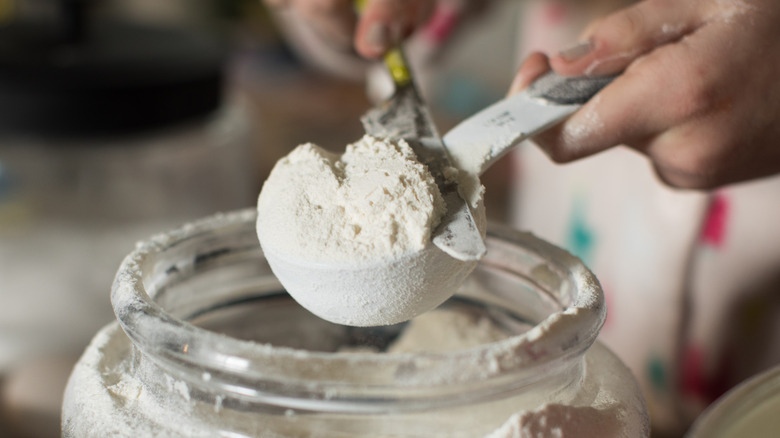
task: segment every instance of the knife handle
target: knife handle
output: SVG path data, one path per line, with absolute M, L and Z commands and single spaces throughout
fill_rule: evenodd
M 589 100 L 602 89 L 612 82 L 616 76 L 597 76 L 565 77 L 553 72 L 549 72 L 536 80 L 529 87 L 527 91 L 528 95 L 544 99 L 552 103 L 566 105 L 577 104 L 581 105 L 585 103 Z
M 394 82 L 397 87 L 401 87 L 409 84 L 412 80 L 412 76 L 404 55 L 400 47 L 389 51 L 384 58 L 384 62 L 391 75 Z

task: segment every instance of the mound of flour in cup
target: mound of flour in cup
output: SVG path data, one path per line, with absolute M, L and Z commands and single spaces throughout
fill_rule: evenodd
M 437 225 L 445 211 L 445 204 L 433 178 L 424 165 L 418 162 L 412 149 L 404 142 L 389 142 L 366 136 L 358 142 L 347 146 L 343 155 L 337 155 L 311 143 L 300 145 L 276 164 L 258 200 L 258 233 L 262 234 L 261 244 L 284 248 L 289 255 L 315 261 L 334 261 L 353 262 L 380 257 L 384 258 L 414 250 L 422 250 L 430 239 L 431 230 Z
M 411 147 L 404 140 L 390 141 L 367 136 L 346 147 L 344 154 L 334 154 L 310 143 L 299 146 L 277 163 L 263 187 L 258 200 L 257 234 L 271 268 L 291 295 L 302 305 L 322 318 L 341 324 L 365 326 L 391 324 L 407 320 L 439 305 L 451 295 L 477 263 L 456 261 L 431 244 L 431 235 L 446 211 L 446 206 L 435 180 L 425 165 L 420 163 Z M 484 218 L 484 209 L 479 201 L 478 213 Z

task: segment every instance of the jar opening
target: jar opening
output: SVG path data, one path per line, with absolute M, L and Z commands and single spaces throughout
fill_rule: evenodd
M 575 257 L 529 234 L 494 226 L 488 231 L 488 254 L 460 291 L 440 311 L 487 318 L 506 334 L 504 339 L 454 351 L 391 354 L 384 351 L 409 325 L 367 328 L 344 327 L 322 321 L 296 305 L 270 273 L 254 233 L 255 212 L 248 210 L 208 218 L 143 242 L 122 263 L 112 289 L 112 304 L 121 326 L 141 355 L 165 370 L 204 387 L 214 386 L 248 400 L 283 397 L 285 406 L 310 406 L 318 400 L 328 400 L 329 410 L 342 404 L 370 410 L 388 400 L 403 398 L 408 407 L 431 402 L 431 398 L 456 402 L 456 394 L 490 397 L 519 386 L 539 383 L 543 375 L 580 366 L 578 360 L 596 338 L 606 315 L 602 291 L 593 274 Z M 355 352 L 355 348 L 367 348 L 371 351 Z

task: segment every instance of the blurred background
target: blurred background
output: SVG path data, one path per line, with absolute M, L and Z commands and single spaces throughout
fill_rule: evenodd
M 336 151 L 363 135 L 358 117 L 386 90 L 377 68 L 358 59 L 348 50 L 337 51 L 317 44 L 306 29 L 282 14 L 273 15 L 257 0 L 0 0 L 0 438 L 58 438 L 61 397 L 69 371 L 97 329 L 113 320 L 109 297 L 114 271 L 137 240 L 212 213 L 253 206 L 264 179 L 277 159 L 302 142 L 314 142 Z M 416 37 L 409 52 L 441 131 L 504 95 L 514 70 L 518 2 L 498 2 L 498 6 L 459 21 L 459 27 L 482 28 L 461 39 L 459 29 L 449 29 L 434 40 Z M 502 221 L 505 162 L 492 168 L 486 179 L 490 218 Z

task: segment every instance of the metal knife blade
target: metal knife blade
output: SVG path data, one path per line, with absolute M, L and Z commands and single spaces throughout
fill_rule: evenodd
M 485 253 L 486 248 L 481 234 L 474 220 L 468 203 L 459 196 L 456 183 L 448 181 L 443 172 L 450 164 L 449 156 L 441 139 L 438 134 L 429 111 L 418 91 L 413 79 L 407 70 L 405 75 L 393 75 L 396 85 L 395 92 L 389 100 L 370 110 L 361 118 L 366 133 L 379 138 L 401 138 L 409 143 L 420 161 L 427 166 L 434 177 L 444 199 L 447 210 L 438 227 L 432 233 L 432 242 L 443 251 L 456 259 L 467 261 L 479 260 Z M 402 53 L 398 51 L 388 56 L 397 56 L 397 59 L 386 59 L 389 68 L 406 68 Z

